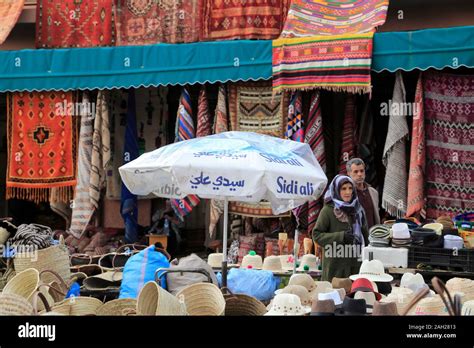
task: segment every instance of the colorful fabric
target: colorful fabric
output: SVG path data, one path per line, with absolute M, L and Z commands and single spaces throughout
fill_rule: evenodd
M 117 39 L 118 45 L 146 45 L 160 43 L 170 43 L 193 42 L 199 41 L 201 34 L 201 16 L 204 10 L 202 0 L 180 0 L 176 1 L 168 0 L 120 0 L 117 7 Z
M 316 88 L 321 88 L 333 91 L 342 91 L 354 93 L 369 93 L 371 86 L 370 71 L 373 43 L 372 45 L 373 33 L 364 34 L 349 34 L 329 37 L 325 36 L 315 36 L 307 38 L 282 38 L 273 41 L 273 89 L 275 93 L 284 90 L 295 91 Z
M 255 250 L 257 237 L 258 236 L 255 235 L 251 236 L 240 236 L 239 239 L 239 248 L 238 259 L 238 263 L 242 262 L 244 256 L 247 255 L 250 251 Z
M 347 175 L 347 170 L 346 165 L 349 160 L 355 156 L 355 141 L 354 132 L 356 128 L 355 115 L 355 104 L 354 95 L 349 95 L 346 99 L 346 103 L 345 108 L 341 150 L 340 161 L 339 174 Z
M 176 130 L 176 141 L 182 141 L 195 138 L 194 123 L 192 116 L 192 107 L 190 94 L 185 87 L 183 87 L 178 110 Z M 172 207 L 176 215 L 183 221 L 184 216 L 188 215 L 197 204 L 199 204 L 200 200 L 196 195 L 189 195 L 183 199 L 175 199 L 171 200 Z
M 114 0 L 91 0 L 87 1 L 65 0 L 61 1 L 45 0 L 37 0 L 36 40 L 36 48 L 45 48 L 78 47 L 113 46 L 115 43 L 115 33 Z
M 425 128 L 426 134 L 426 176 L 427 218 L 433 219 L 443 215 L 453 217 L 458 214 L 474 210 L 474 162 L 473 158 L 474 148 L 473 130 L 474 126 L 474 75 L 456 75 L 435 72 L 424 75 L 423 80 Z
M 109 114 L 108 104 L 110 100 L 107 91 L 99 91 L 97 96 L 96 109 L 96 113 L 94 123 L 90 169 L 89 193 L 91 202 L 97 210 L 99 207 L 99 203 L 101 195 L 101 190 L 105 187 L 106 181 L 106 169 L 108 166 L 111 159 L 110 144 L 110 137 Z
M 128 188 L 122 182 L 121 201 L 120 211 L 125 225 L 125 239 L 126 243 L 135 243 L 138 239 L 138 217 L 137 196 L 130 192 Z M 123 158 L 124 164 L 131 162 L 139 156 L 139 150 L 136 119 L 135 96 L 135 92 L 132 88 L 128 94 L 128 106 L 126 120 L 125 143 L 123 153 Z
M 406 143 L 408 135 L 408 128 L 406 118 L 406 110 L 401 108 L 397 111 L 394 107 L 390 112 L 388 131 L 382 158 L 383 163 L 386 168 L 386 172 L 382 198 L 382 206 L 390 215 L 398 217 L 403 217 L 406 213 L 407 185 L 408 178 L 407 175 L 406 150 Z M 397 71 L 395 85 L 392 100 L 392 105 L 405 105 L 406 99 L 405 89 L 401 72 Z
M 250 203 L 242 202 L 235 202 L 231 201 L 233 202 L 229 202 L 229 213 L 239 215 L 251 217 L 268 218 L 272 218 L 276 216 L 272 212 L 271 206 L 269 202 Z M 281 217 L 288 217 L 292 213 L 288 212 L 277 216 Z
M 16 198 L 37 202 L 46 202 L 50 200 L 51 189 L 56 187 L 61 201 L 68 202 L 77 183 L 76 177 L 77 133 L 76 116 L 73 112 L 74 98 L 72 92 L 54 92 L 47 92 L 13 93 L 8 95 L 8 109 L 7 124 L 8 150 L 7 177 L 6 182 L 7 190 L 6 199 Z
M 207 0 L 205 9 L 203 29 L 203 40 L 210 40 L 247 39 L 261 39 L 263 40 L 274 39 L 279 36 L 286 18 L 290 1 L 288 0 L 266 0 L 256 1 L 238 0 L 234 1 L 212 0 Z
M 139 132 L 139 153 L 151 151 L 169 143 L 167 135 L 168 123 L 168 110 L 167 97 L 168 89 L 165 87 L 157 88 L 140 88 L 135 90 L 137 124 Z M 110 91 L 110 138 L 111 158 L 107 167 L 106 189 L 106 195 L 108 199 L 120 199 L 122 181 L 121 180 L 118 168 L 124 164 L 123 159 L 123 152 L 128 104 L 128 91 L 124 90 Z
M 1 20 L 0 27 L 0 45 L 3 44 L 6 39 L 17 22 L 20 15 L 23 9 L 24 4 L 25 0 L 0 0 L 0 16 Z
M 278 93 L 273 96 L 272 93 L 271 82 L 252 83 L 232 84 L 229 89 L 229 104 L 231 127 L 232 131 L 246 131 L 259 133 L 277 137 L 283 138 L 285 133 L 288 103 L 288 96 L 284 93 Z
M 96 209 L 92 203 L 89 190 L 91 171 L 91 162 L 93 142 L 93 119 L 91 115 L 83 114 L 81 116 L 81 123 L 79 144 L 78 165 L 77 183 L 74 200 L 72 206 L 72 214 L 70 232 L 75 238 L 81 238 L 87 227 Z M 84 92 L 83 99 L 83 103 L 90 103 L 88 94 Z
M 288 110 L 287 130 L 285 135 L 287 139 L 293 140 L 299 142 L 304 142 L 304 136 L 302 108 L 302 96 L 300 91 L 296 91 L 292 96 L 290 100 L 290 104 Z
M 202 86 L 199 94 L 198 103 L 198 111 L 197 124 L 196 137 L 200 137 L 207 136 L 212 134 L 211 129 L 211 122 L 210 115 L 206 93 L 206 90 L 205 86 Z
M 324 142 L 322 117 L 320 103 L 320 92 L 315 90 L 312 94 L 308 118 L 308 125 L 305 137 L 305 142 L 309 144 L 316 158 L 324 171 L 326 171 L 325 147 Z M 308 232 L 311 233 L 321 210 L 323 205 L 322 199 L 319 200 L 308 202 Z
M 415 99 L 415 103 L 416 109 L 414 110 L 412 132 L 412 138 L 410 157 L 410 162 L 408 182 L 407 216 L 417 215 L 424 212 L 425 199 L 424 190 L 425 153 L 425 131 L 424 122 L 423 99 L 423 87 L 422 76 L 421 72 L 416 86 Z
M 328 35 L 330 36 L 353 33 L 363 33 L 372 32 L 374 28 L 385 23 L 389 0 L 328 1 L 324 0 L 292 0 L 291 5 L 284 28 L 282 32 L 282 37 L 297 37 L 321 35 Z
M 228 131 L 228 116 L 226 102 L 227 104 L 227 95 L 225 85 L 222 83 L 219 87 L 217 104 L 215 112 L 214 129 L 214 134 L 217 134 Z

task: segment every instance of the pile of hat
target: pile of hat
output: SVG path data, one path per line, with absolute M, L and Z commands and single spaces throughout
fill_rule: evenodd
M 392 225 L 392 247 L 396 248 L 407 247 L 411 246 L 412 240 L 409 229 L 407 223 L 401 222 L 403 223 L 396 223 Z
M 462 278 L 455 277 L 447 281 L 446 287 L 450 292 L 453 296 L 456 293 L 460 293 L 463 295 L 462 298 L 463 301 L 469 301 L 474 300 L 474 281 L 470 279 Z
M 389 247 L 390 245 L 390 229 L 387 225 L 383 225 L 379 224 L 380 225 L 375 225 L 370 228 L 369 233 L 369 241 L 371 246 L 376 247 Z

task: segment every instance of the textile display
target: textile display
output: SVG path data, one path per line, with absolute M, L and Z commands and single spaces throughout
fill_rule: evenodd
M 366 182 L 371 185 L 375 185 L 376 176 L 375 163 L 375 159 L 374 155 L 376 146 L 376 142 L 374 136 L 374 118 L 371 112 L 371 107 L 370 109 L 371 102 L 369 98 L 363 97 L 362 106 L 360 109 L 360 113 L 358 117 L 358 126 L 357 157 L 361 158 L 364 161 L 365 165 Z
M 255 83 L 231 84 L 229 88 L 229 108 L 230 114 L 231 130 L 236 131 L 246 131 L 259 133 L 277 137 L 283 138 L 285 133 L 286 121 L 288 105 L 288 96 L 284 93 L 277 93 L 274 97 L 272 94 L 271 82 L 264 82 Z
M 256 1 L 238 0 L 234 1 L 212 0 L 206 0 L 203 28 L 203 40 L 254 39 L 269 40 L 277 38 L 283 28 L 288 11 L 290 0 L 266 0 Z
M 6 187 L 6 199 L 14 198 L 29 200 L 37 203 L 50 201 L 51 189 L 56 188 L 58 195 L 57 200 L 68 202 L 77 183 L 76 177 L 77 135 L 77 119 L 69 107 L 75 100 L 72 92 L 56 92 L 35 92 L 27 93 L 21 92 L 9 94 L 7 98 L 8 109 L 7 118 L 8 157 Z
M 245 216 L 251 217 L 268 218 L 272 218 L 276 216 L 272 212 L 271 206 L 269 202 L 250 203 L 244 202 L 237 202 L 231 201 L 233 202 L 229 202 L 229 213 Z M 280 217 L 288 217 L 292 213 L 288 212 L 277 216 Z
M 321 88 L 333 91 L 343 91 L 353 93 L 369 93 L 371 87 L 370 70 L 373 45 L 373 33 L 365 33 L 363 34 L 347 34 L 329 37 L 325 36 L 316 36 L 301 38 L 281 38 L 273 41 L 273 89 L 275 93 L 284 90 L 292 91 Z
M 424 207 L 425 203 L 424 186 L 425 158 L 425 132 L 424 121 L 423 98 L 423 88 L 422 75 L 421 72 L 417 83 L 414 102 L 416 107 L 414 112 L 411 141 L 410 164 L 408 182 L 407 215 L 408 216 L 419 214 L 425 215 Z
M 139 133 L 139 152 L 142 153 L 151 151 L 168 143 L 167 135 L 168 123 L 168 108 L 167 99 L 168 89 L 165 87 L 157 88 L 140 88 L 135 90 L 136 102 L 136 109 L 137 125 Z M 123 150 L 125 134 L 126 117 L 128 106 L 128 91 L 124 90 L 110 91 L 110 138 L 111 158 L 107 167 L 107 176 L 106 181 L 107 191 L 106 195 L 108 199 L 120 199 L 121 186 L 122 182 L 119 174 L 118 169 L 123 164 Z
M 194 123 L 192 113 L 191 96 L 185 87 L 183 87 L 179 103 L 178 113 L 176 123 L 176 141 L 182 141 L 194 138 L 195 134 Z M 197 195 L 189 195 L 182 199 L 172 199 L 171 201 L 172 207 L 175 213 L 181 220 L 190 213 L 195 206 L 199 204 L 200 200 Z
M 288 110 L 287 130 L 285 135 L 287 139 L 292 140 L 299 142 L 304 142 L 304 131 L 303 126 L 304 124 L 302 112 L 302 96 L 300 91 L 297 91 L 291 96 L 290 103 Z
M 321 35 L 326 35 L 331 36 L 352 33 L 365 33 L 373 31 L 375 27 L 383 25 L 385 23 L 389 2 L 388 0 L 358 0 L 338 1 L 312 0 L 292 0 L 291 5 L 284 28 L 282 32 L 282 36 L 287 37 L 299 37 Z
M 370 0 L 330 2 L 323 0 L 294 0 L 291 4 L 287 19 L 280 38 L 273 42 L 273 86 L 274 92 L 285 90 L 295 90 L 321 88 L 333 91 L 343 91 L 353 93 L 369 93 L 371 89 L 370 70 L 375 28 L 385 22 L 388 5 L 388 0 Z
M 203 85 L 200 90 L 199 94 L 198 103 L 198 111 L 197 122 L 196 137 L 200 137 L 207 136 L 212 134 L 211 129 L 211 122 L 209 109 L 205 86 Z
M 355 95 L 348 95 L 346 99 L 343 128 L 340 161 L 339 174 L 347 175 L 347 171 L 346 164 L 351 158 L 355 157 L 355 138 L 354 133 L 356 128 L 355 109 Z
M 311 96 L 310 107 L 308 117 L 308 124 L 305 136 L 305 142 L 309 144 L 316 158 L 324 171 L 326 171 L 325 144 L 324 143 L 323 126 L 320 102 L 320 91 L 314 91 Z M 322 199 L 319 200 L 308 202 L 308 233 L 311 234 L 315 224 L 323 205 Z
M 407 186 L 407 180 L 406 143 L 408 136 L 408 129 L 406 117 L 407 117 L 406 110 L 401 108 L 397 111 L 395 108 L 391 108 L 390 113 L 387 138 L 385 144 L 382 161 L 386 168 L 386 172 L 382 197 L 382 207 L 390 214 L 399 218 L 404 216 L 406 212 Z M 392 101 L 393 105 L 405 105 L 406 99 L 405 89 L 401 72 L 397 71 Z
M 179 0 L 175 1 L 169 0 L 119 0 L 117 8 L 116 22 L 117 36 L 117 43 L 119 46 L 134 45 L 146 45 L 160 43 L 172 43 L 195 42 L 200 40 L 201 32 L 201 17 L 204 10 L 203 5 L 203 0 Z
M 423 76 L 425 130 L 426 134 L 426 176 L 427 218 L 436 218 L 442 215 L 454 216 L 460 213 L 474 210 L 474 165 L 473 161 L 474 143 L 473 135 L 474 119 L 474 75 L 456 75 L 433 72 Z
M 23 9 L 24 4 L 25 0 L 0 0 L 0 16 L 1 20 L 0 27 L 0 45 L 4 43 L 6 39 L 17 22 Z
M 98 92 L 96 106 L 96 114 L 94 119 L 94 123 L 92 143 L 92 150 L 90 164 L 90 172 L 89 193 L 91 202 L 97 210 L 99 207 L 99 203 L 101 195 L 101 190 L 105 187 L 106 181 L 106 170 L 111 159 L 109 113 L 109 107 L 108 105 L 110 100 L 108 92 L 104 90 Z
M 224 84 L 219 85 L 217 105 L 215 110 L 214 129 L 214 134 L 217 134 L 228 131 L 228 122 L 227 101 L 227 97 L 226 88 Z
M 47 0 L 37 0 L 36 31 L 36 48 L 45 48 L 78 47 L 115 46 L 115 31 L 114 0 L 91 0 L 87 1 L 65 0 L 61 1 Z
M 94 121 L 91 115 L 83 114 L 81 116 L 81 122 L 78 157 L 78 166 L 77 183 L 74 200 L 72 206 L 72 214 L 70 232 L 74 237 L 81 238 L 93 216 L 95 208 L 91 200 L 89 189 L 91 173 L 91 164 L 93 136 L 94 127 L 93 126 Z M 89 97 L 86 91 L 83 95 L 83 103 L 89 103 Z

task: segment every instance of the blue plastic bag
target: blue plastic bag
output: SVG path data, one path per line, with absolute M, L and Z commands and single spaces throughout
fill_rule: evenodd
M 280 283 L 280 279 L 274 276 L 271 271 L 232 268 L 228 273 L 227 278 L 227 286 L 232 293 L 237 294 L 245 294 L 254 297 L 260 301 L 264 301 L 272 299 L 275 291 L 278 287 Z M 222 276 L 220 272 L 217 276 L 220 286 L 222 282 Z
M 125 265 L 123 272 L 123 277 L 120 290 L 119 298 L 136 298 L 141 289 L 147 282 L 155 280 L 155 273 L 158 268 L 169 268 L 170 264 L 169 261 L 165 255 L 159 251 L 156 250 L 154 245 L 143 250 L 129 258 Z M 161 286 L 166 290 L 166 277 L 163 276 Z

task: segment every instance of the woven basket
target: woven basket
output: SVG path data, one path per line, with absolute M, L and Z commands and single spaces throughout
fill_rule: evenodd
M 100 306 L 97 310 L 97 316 L 120 316 L 125 315 L 126 311 L 123 310 L 135 310 L 137 305 L 137 299 L 124 298 L 122 299 L 118 299 L 110 301 Z
M 176 295 L 178 299 L 182 296 L 184 297 L 184 301 L 188 314 L 194 316 L 223 316 L 225 313 L 226 302 L 220 289 L 216 285 L 209 283 L 197 283 L 186 287 L 179 291 Z
M 144 285 L 139 294 L 137 300 L 137 315 L 186 315 L 186 307 L 176 297 L 160 287 L 157 283 L 150 281 Z
M 33 258 L 29 253 L 19 253 L 15 256 L 14 265 L 16 272 L 20 272 L 26 269 L 31 268 L 37 269 L 40 272 L 46 270 L 54 271 L 60 275 L 63 280 L 68 280 L 71 276 L 69 254 L 67 248 L 64 243 L 64 238 L 60 236 L 59 244 L 57 245 L 35 251 Z M 56 280 L 54 276 L 49 274 L 45 276 L 44 281 L 48 283 Z
M 234 294 L 227 289 L 226 287 L 221 290 L 224 292 L 225 304 L 225 316 L 263 316 L 267 311 L 265 305 L 261 302 L 255 298 L 244 294 Z
M 28 300 L 23 297 L 19 295 L 13 294 L 0 294 L 0 316 L 11 316 L 15 315 L 24 316 L 33 315 L 34 312 L 33 307 Z
M 12 294 L 19 295 L 26 299 L 30 301 L 32 296 L 40 284 L 40 280 L 39 273 L 36 269 L 30 268 L 16 274 L 6 285 L 3 290 L 2 294 Z
M 79 316 L 96 315 L 98 308 L 102 306 L 103 302 L 95 298 L 91 297 L 74 297 L 72 298 L 66 299 L 60 302 L 56 305 L 51 308 L 51 311 L 60 314 L 64 315 Z

